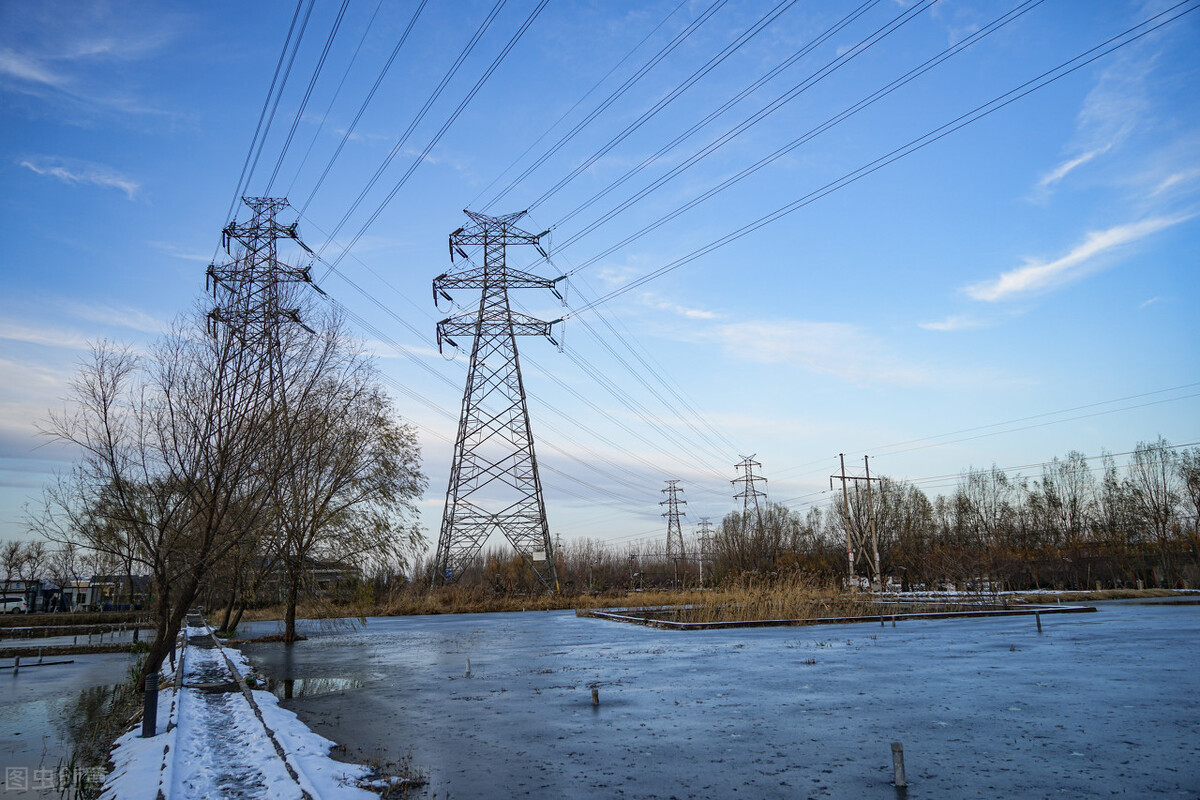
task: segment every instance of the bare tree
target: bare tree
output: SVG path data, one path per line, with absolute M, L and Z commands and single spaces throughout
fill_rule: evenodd
M 147 655 L 142 677 L 160 668 L 209 569 L 237 544 L 265 513 L 275 476 L 269 453 L 272 407 L 263 360 L 229 332 L 208 337 L 198 315 L 191 323 L 182 322 L 143 358 L 131 350 L 104 343 L 97 345 L 72 382 L 68 408 L 50 416 L 43 433 L 75 446 L 81 454 L 73 469 L 46 490 L 43 508 L 31 519 L 35 527 L 52 540 L 76 543 L 121 560 L 131 556 L 152 576 L 157 634 Z
M 281 411 L 277 418 L 282 466 L 275 488 L 277 521 L 281 532 L 278 550 L 286 581 L 285 641 L 294 641 L 296 608 L 306 569 L 318 558 L 341 566 L 370 560 L 399 564 L 420 549 L 424 540 L 415 522 L 415 503 L 427 483 L 419 468 L 419 451 L 414 428 L 400 422 L 390 399 L 382 388 L 371 359 L 346 338 L 337 319 L 327 319 L 321 334 L 294 341 L 285 352 L 285 384 Z
M 18 576 L 23 563 L 25 551 L 23 542 L 15 540 L 6 540 L 0 547 L 0 566 L 5 574 L 4 591 L 9 591 L 14 576 Z

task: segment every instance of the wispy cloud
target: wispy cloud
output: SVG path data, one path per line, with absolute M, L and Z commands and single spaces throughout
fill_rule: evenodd
M 640 302 L 655 309 L 666 311 L 690 319 L 708 320 L 720 318 L 720 314 L 706 309 L 692 308 L 665 300 L 653 292 L 645 292 L 640 297 Z
M 0 52 L 0 75 L 31 83 L 60 88 L 67 82 L 65 77 L 50 68 L 38 59 L 4 48 Z
M 76 332 L 47 327 L 33 327 L 0 320 L 0 339 L 38 345 L 78 350 L 83 350 L 87 348 L 89 343 L 86 337 Z M 12 379 L 13 375 L 9 374 L 7 378 Z
M 173 257 L 185 260 L 206 263 L 210 263 L 212 259 L 212 255 L 197 251 L 188 250 L 173 243 L 158 241 L 149 241 L 148 245 L 164 252 Z
M 146 60 L 162 52 L 186 23 L 186 13 L 129 0 L 87 4 L 50 0 L 42 2 L 6 4 L 3 23 L 0 27 L 0 90 L 37 98 L 73 117 L 92 117 L 95 112 L 176 117 L 133 97 L 138 82 L 119 64 Z
M 1063 162 L 1042 177 L 1037 184 L 1040 189 L 1047 189 L 1058 183 L 1077 168 L 1087 163 L 1111 149 L 1113 143 L 1108 143 Z
M 169 327 L 169 323 L 135 308 L 70 302 L 66 302 L 63 307 L 70 313 L 85 320 L 109 326 L 153 334 L 164 333 Z
M 943 332 L 949 332 L 981 328 L 986 327 L 988 323 L 978 318 L 965 315 L 951 315 L 943 320 L 937 321 L 918 323 L 918 327 L 927 330 Z
M 718 325 L 705 335 L 722 343 L 728 351 L 761 363 L 788 364 L 836 376 L 857 384 L 888 384 L 909 386 L 930 384 L 936 380 L 931 371 L 920 365 L 907 363 L 880 340 L 858 326 L 845 323 L 782 320 L 778 321 L 751 321 Z
M 133 200 L 140 187 L 138 182 L 105 165 L 81 160 L 50 156 L 35 156 L 17 161 L 18 165 L 26 168 L 39 175 L 55 178 L 70 185 L 94 185 L 99 187 L 116 189 L 125 193 L 129 200 Z
M 1161 302 L 1163 298 L 1156 296 L 1146 300 L 1139 304 L 1138 309 L 1144 309 L 1156 303 Z
M 1098 268 L 1101 257 L 1118 248 L 1132 243 L 1191 218 L 1190 216 L 1157 217 L 1088 233 L 1084 240 L 1064 256 L 1049 262 L 1029 260 L 1022 266 L 1002 274 L 997 278 L 965 287 L 964 292 L 973 299 L 988 302 L 1007 300 L 1055 288 L 1084 276 Z
M 1184 169 L 1173 173 L 1160 180 L 1148 196 L 1153 198 L 1174 190 L 1185 187 L 1195 182 L 1197 178 L 1200 178 L 1200 169 Z
M 593 277 L 605 284 L 609 288 L 614 288 L 623 285 L 641 273 L 637 268 L 630 266 L 613 266 L 601 268 L 593 274 Z

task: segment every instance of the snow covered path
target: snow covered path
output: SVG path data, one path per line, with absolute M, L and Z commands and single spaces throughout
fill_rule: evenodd
M 338 762 L 327 757 L 333 743 L 313 733 L 268 692 L 250 692 L 240 680 L 248 668 L 240 652 L 220 646 L 201 620 L 189 619 L 187 646 L 182 659 L 179 691 L 169 688 L 160 692 L 156 737 L 140 739 L 140 726 L 119 739 L 113 754 L 115 768 L 106 781 L 102 797 L 117 800 L 207 798 L 305 800 L 378 797 L 356 785 L 367 778 L 367 768 Z
M 188 647 L 178 713 L 179 725 L 190 734 L 182 738 L 175 751 L 172 797 L 282 798 L 309 800 L 279 756 L 232 673 L 223 653 L 206 629 L 188 627 Z

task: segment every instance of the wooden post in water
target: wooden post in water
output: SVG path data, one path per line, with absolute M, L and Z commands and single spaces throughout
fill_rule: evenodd
M 598 706 L 599 704 L 598 692 L 598 688 L 594 688 L 591 690 L 592 700 L 593 706 Z
M 1035 611 L 1035 617 L 1037 626 L 1037 630 L 1040 635 L 1043 631 L 1042 630 L 1042 624 L 1040 618 L 1040 612 Z
M 894 776 L 894 786 L 898 788 L 903 788 L 907 787 L 904 760 L 903 745 L 899 742 L 892 742 L 891 747 L 893 760 Z

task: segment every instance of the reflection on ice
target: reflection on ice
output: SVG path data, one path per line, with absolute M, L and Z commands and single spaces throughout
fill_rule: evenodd
M 302 678 L 292 679 L 269 680 L 269 688 L 277 697 L 288 700 L 303 697 L 310 697 L 336 693 L 351 689 L 358 689 L 363 687 L 363 680 L 347 678 Z

